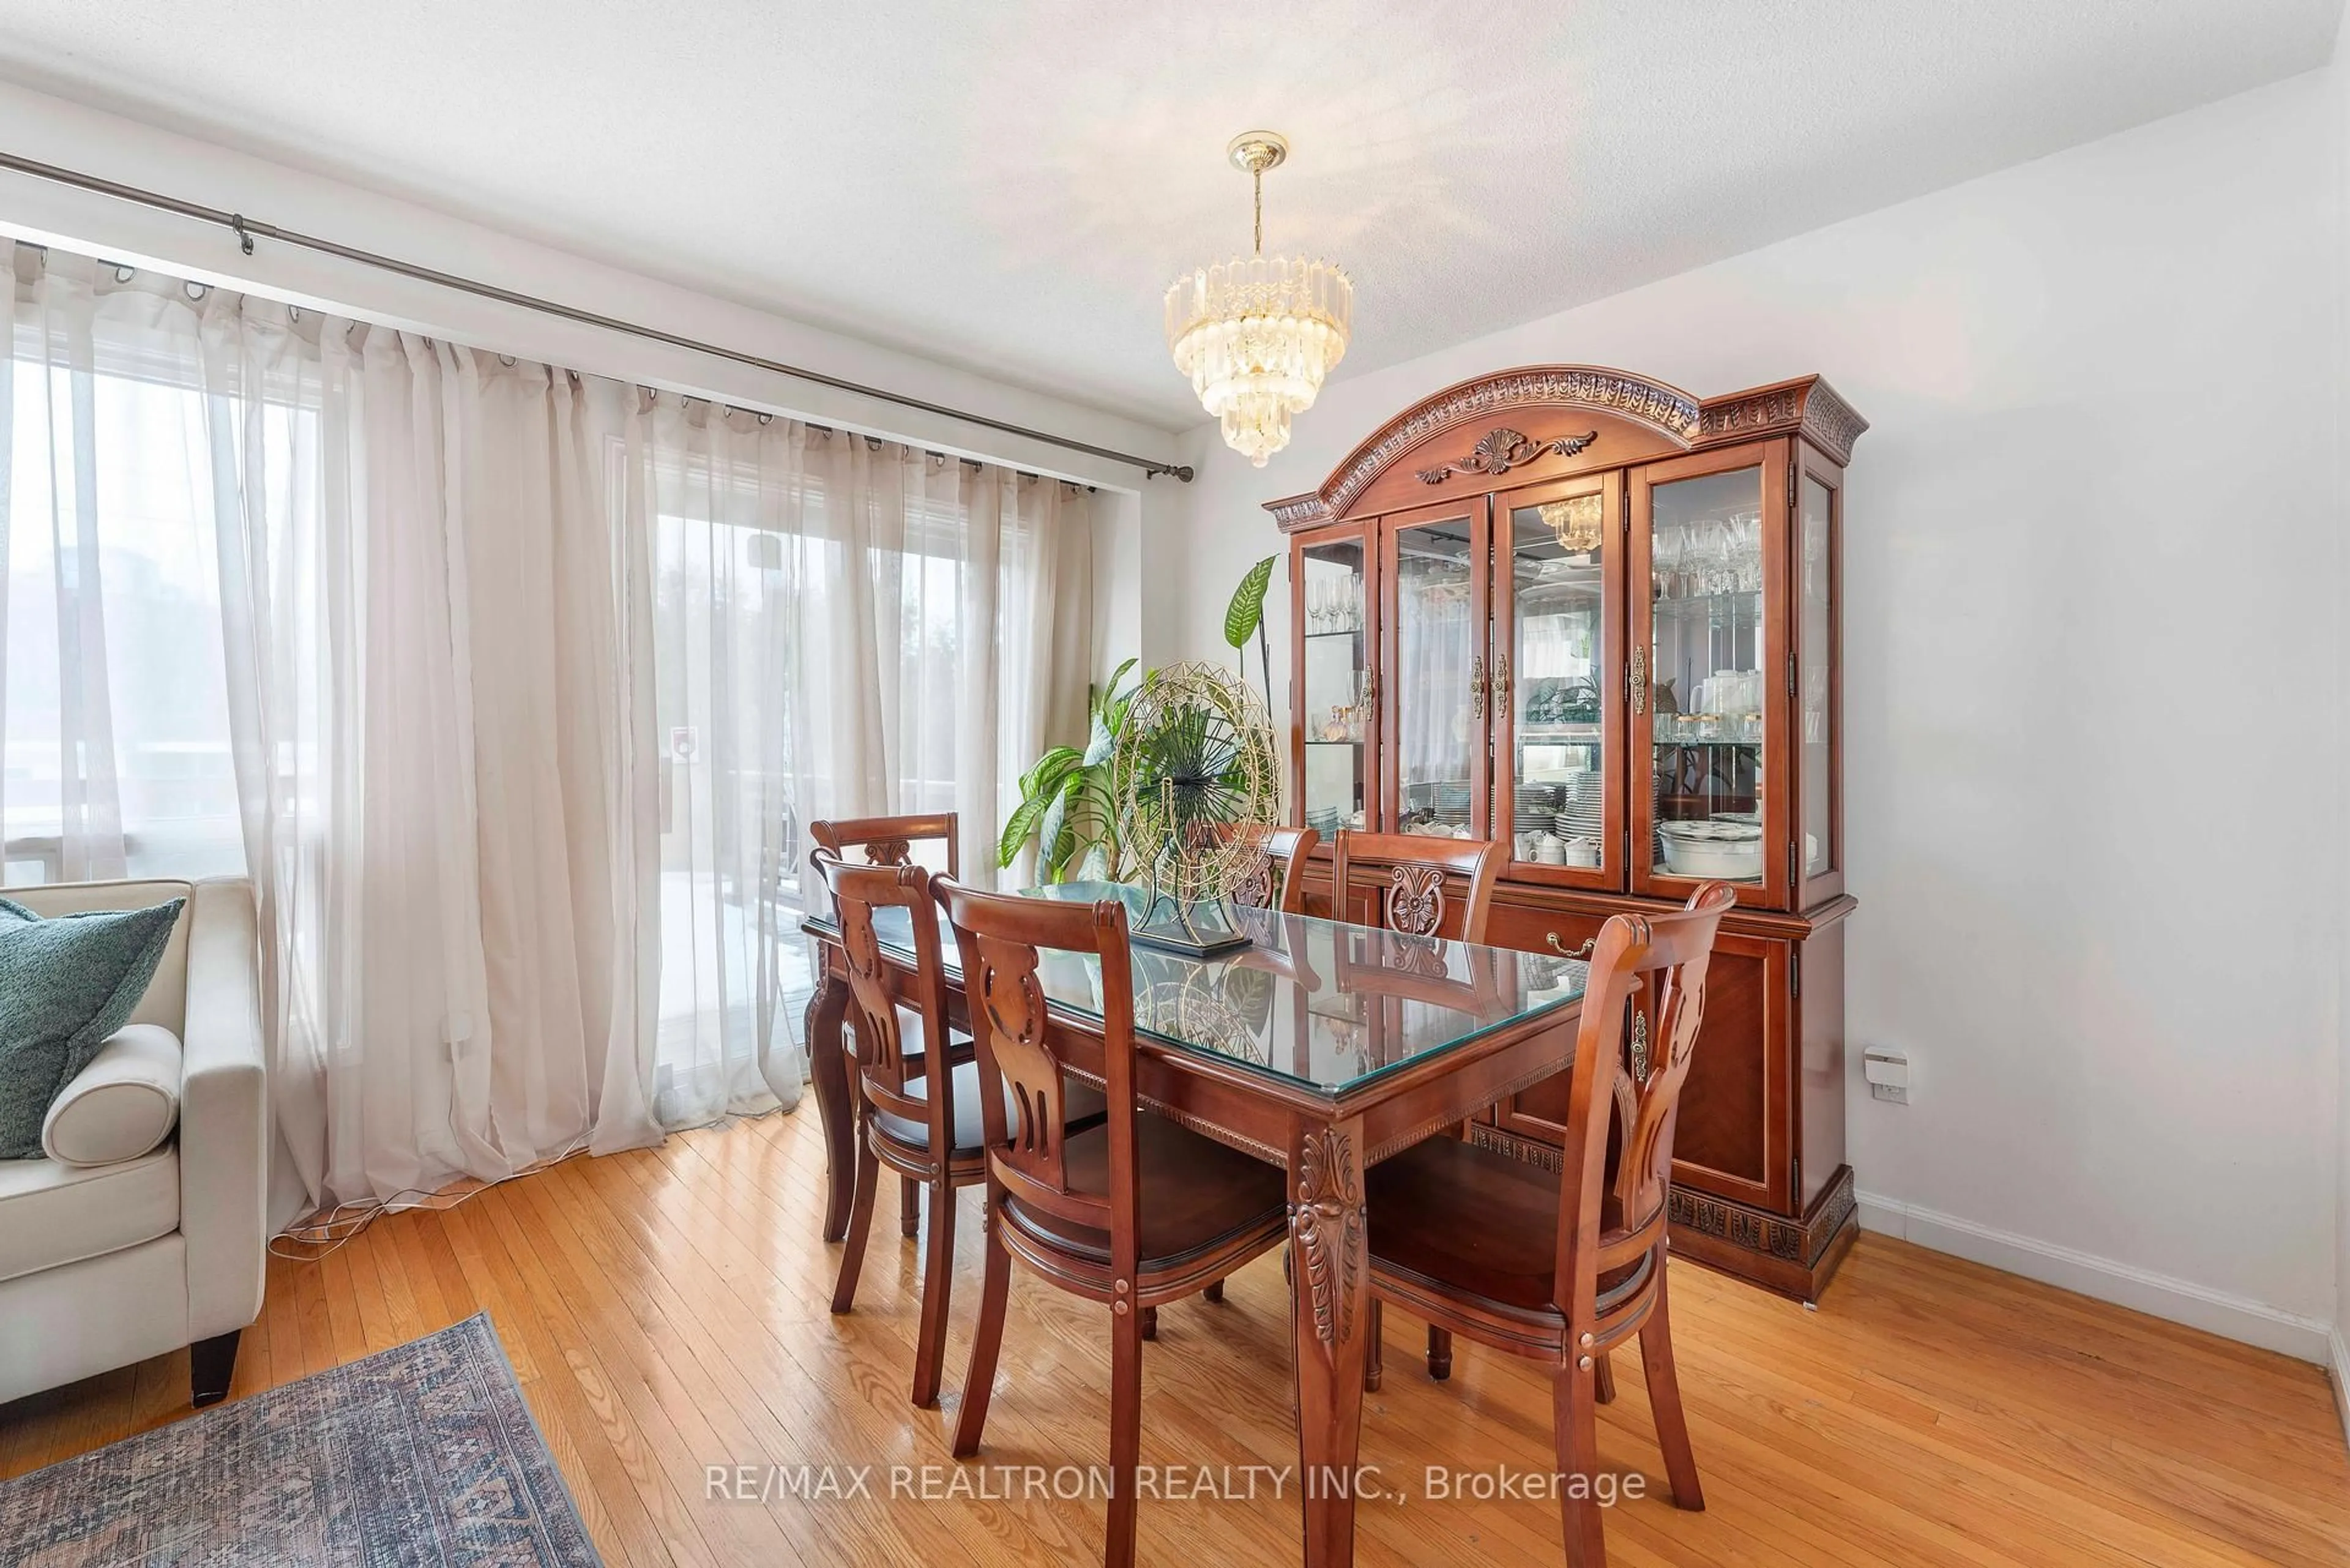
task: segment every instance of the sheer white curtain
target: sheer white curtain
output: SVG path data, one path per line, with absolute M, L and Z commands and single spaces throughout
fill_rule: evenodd
M 1091 527 L 1085 494 L 1073 487 L 692 400 L 645 393 L 627 423 L 620 489 L 628 533 L 650 543 L 655 667 L 647 727 L 659 735 L 661 962 L 658 1052 L 647 1093 L 669 1126 L 795 1103 L 806 1070 L 800 1019 L 813 980 L 798 929 L 811 820 L 951 808 L 962 815 L 963 875 L 992 882 L 995 837 L 1016 794 L 1016 777 L 1052 733 L 1082 733 L 1092 611 Z
M 215 292 L 203 301 L 199 329 L 217 493 L 224 638 L 247 845 L 271 933 L 281 1128 L 313 1200 L 380 1199 L 465 1176 L 492 1179 L 575 1147 L 629 1147 L 659 1135 L 640 1090 L 651 970 L 631 935 L 649 882 L 638 849 L 630 711 L 616 681 L 631 560 L 604 504 L 596 461 L 619 414 L 617 389 L 546 368 Z
M 629 709 L 615 681 L 629 554 L 612 523 L 595 462 L 622 412 L 617 387 L 29 246 L 17 248 L 9 407 L 7 658 L 5 794 L 12 880 L 248 871 L 263 904 L 276 1100 L 289 1168 L 311 1203 L 382 1198 L 466 1175 L 491 1179 L 588 1141 L 614 1148 L 656 1137 L 636 1059 L 650 1053 L 649 974 L 632 934 L 650 878 L 636 856 Z
M 1092 612 L 1089 508 L 1069 486 L 691 401 L 35 247 L 5 247 L 13 307 L 0 401 L 0 815 L 9 881 L 247 872 L 260 895 L 284 1196 L 313 1204 L 386 1199 L 466 1176 L 490 1179 L 576 1147 L 631 1147 L 670 1127 L 794 1102 L 805 1071 L 799 1017 L 811 978 L 797 925 L 809 820 L 948 806 L 962 814 L 964 875 L 984 881 L 1017 775 L 1048 739 L 1081 739 Z

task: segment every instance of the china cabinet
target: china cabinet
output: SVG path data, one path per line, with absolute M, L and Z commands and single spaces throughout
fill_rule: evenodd
M 1495 840 L 1508 857 L 1487 940 L 1544 955 L 1576 955 L 1610 914 L 1679 904 L 1705 879 L 1729 880 L 1738 894 L 1713 957 L 1707 1012 L 1678 1120 L 1672 1211 L 1675 1249 L 1790 1294 L 1814 1299 L 1855 1235 L 1852 1175 L 1844 1159 L 1842 1002 L 1843 884 L 1839 645 L 1843 475 L 1864 421 L 1816 376 L 1708 400 L 1628 372 L 1577 366 L 1509 370 L 1440 391 L 1372 431 L 1315 492 L 1267 504 L 1291 544 L 1293 803 L 1301 825 Z M 1508 1098 L 1468 1128 L 1471 1139 L 1555 1168 L 1565 1115 L 1563 1077 Z M 1333 891 L 1326 848 L 1308 878 L 1310 908 L 1361 910 L 1369 887 Z

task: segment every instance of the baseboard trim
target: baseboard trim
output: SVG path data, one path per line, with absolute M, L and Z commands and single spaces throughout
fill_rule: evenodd
M 2343 1393 L 2343 1378 L 2350 1369 L 2339 1334 L 2325 1322 L 2293 1314 L 2257 1301 L 1865 1191 L 1856 1193 L 1862 1228 L 2053 1285 L 2334 1369 L 2337 1400 L 2343 1404 L 2346 1431 L 2350 1431 L 2350 1397 Z
M 2336 1324 L 2329 1329 L 2331 1381 L 2340 1418 L 2344 1428 L 2345 1443 L 2350 1443 L 2350 1343 L 2346 1343 L 2340 1326 Z

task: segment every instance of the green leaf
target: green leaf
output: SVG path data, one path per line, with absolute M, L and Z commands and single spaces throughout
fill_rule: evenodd
M 999 868 L 1009 868 L 1029 840 L 1047 804 L 1046 800 L 1033 795 L 1022 800 L 1013 812 L 1003 829 L 998 846 Z
M 1043 814 L 1038 831 L 1039 855 L 1039 871 L 1050 880 L 1060 881 L 1062 869 L 1074 849 L 1074 835 L 1069 832 L 1067 819 L 1072 792 L 1065 790 L 1055 794 Z
M 1116 743 L 1115 727 L 1107 717 L 1097 712 L 1093 718 L 1091 734 L 1087 747 L 1083 756 L 1083 763 L 1087 768 L 1097 767 L 1108 762 Z
M 1055 746 L 1044 753 L 1021 783 L 1023 795 L 1041 799 L 1055 794 L 1069 774 L 1084 765 L 1084 756 L 1075 749 L 1066 746 Z
M 1223 630 L 1228 644 L 1237 649 L 1244 648 L 1260 625 L 1273 571 L 1279 557 L 1269 556 L 1257 563 L 1245 574 L 1235 590 L 1225 613 Z
M 1129 657 L 1115 670 L 1102 691 L 1103 706 L 1107 706 L 1110 701 L 1117 697 L 1122 680 L 1139 663 L 1139 659 Z

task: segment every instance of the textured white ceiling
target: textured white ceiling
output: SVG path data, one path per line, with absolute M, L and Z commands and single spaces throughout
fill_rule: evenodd
M 1196 406 L 1163 353 L 1159 300 L 1179 269 L 1247 246 L 1248 186 L 1222 159 L 1232 134 L 1263 125 L 1290 136 L 1293 160 L 1267 181 L 1267 249 L 1318 251 L 1344 263 L 1357 282 L 1357 340 L 1342 374 L 1391 363 L 2323 64 L 2343 0 L 1608 0 L 1510 5 L 1356 0 L 1241 5 L 937 0 L 807 5 L 764 0 L 380 0 L 340 5 L 308 0 L 0 0 L 0 76 L 409 198 L 565 248 L 1174 427 L 1197 422 Z

